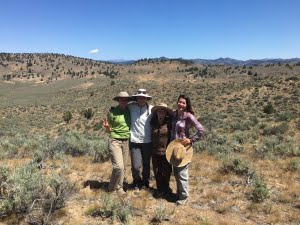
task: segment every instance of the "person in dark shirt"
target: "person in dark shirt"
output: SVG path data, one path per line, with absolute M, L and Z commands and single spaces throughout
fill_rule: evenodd
M 162 103 L 154 107 L 153 107 L 151 111 L 153 116 L 150 123 L 152 130 L 152 162 L 156 183 L 157 191 L 156 189 L 156 194 L 161 196 L 169 194 L 172 192 L 169 186 L 170 178 L 172 172 L 172 168 L 171 164 L 167 161 L 165 153 L 167 146 L 170 141 L 171 136 L 171 132 L 172 110 L 168 108 L 166 104 Z

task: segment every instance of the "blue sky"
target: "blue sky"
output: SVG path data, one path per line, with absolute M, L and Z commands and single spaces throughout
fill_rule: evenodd
M 118 59 L 135 59 L 159 57 L 163 56 L 173 58 L 200 58 L 213 59 L 221 57 L 229 57 L 237 59 L 287 58 L 300 57 L 300 0 L 192 0 L 96 0 L 92 1 L 86 0 L 0 0 L 0 52 L 37 52 L 42 53 L 49 52 L 60 53 L 88 58 L 105 60 Z

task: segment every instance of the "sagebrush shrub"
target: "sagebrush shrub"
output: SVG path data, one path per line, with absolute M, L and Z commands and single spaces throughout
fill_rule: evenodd
M 294 159 L 290 160 L 290 161 L 287 168 L 288 170 L 294 172 L 300 169 L 300 160 Z
M 272 103 L 268 102 L 268 104 L 263 108 L 263 112 L 267 114 L 271 114 L 275 112 L 275 109 Z
M 257 116 L 250 116 L 250 118 L 249 118 L 251 126 L 254 126 L 258 124 L 259 122 L 259 118 L 258 120 Z
M 123 201 L 122 199 L 118 198 L 114 198 L 113 196 L 106 193 L 102 193 L 100 197 L 101 202 L 103 206 L 94 206 L 86 211 L 85 214 L 88 215 L 95 217 L 99 217 L 98 216 L 106 218 L 110 218 L 114 221 L 116 220 L 122 223 L 123 224 L 127 224 L 130 220 L 130 219 L 133 214 L 133 209 L 129 201 Z
M 56 138 L 52 139 L 48 137 L 41 135 L 33 136 L 29 136 L 24 140 L 17 145 L 15 143 L 17 142 L 11 137 L 1 137 L 0 142 L 0 158 L 9 158 L 18 156 L 18 149 L 21 148 L 26 150 L 22 152 L 22 157 L 25 154 L 32 157 L 31 161 L 37 163 L 35 164 L 40 164 L 48 159 L 62 158 L 64 154 L 68 154 L 74 156 L 88 155 L 93 156 L 93 162 L 101 162 L 105 161 L 109 159 L 108 144 L 107 140 L 100 138 L 96 136 L 92 136 L 88 134 L 82 134 L 75 132 L 62 132 L 62 134 Z
M 6 182 L 9 172 L 8 167 L 1 165 L 0 168 L 0 189 L 1 191 L 1 186 L 5 184 L 3 183 Z M 1 192 L 0 190 L 0 194 L 1 196 Z
M 65 111 L 63 115 L 63 120 L 68 123 L 69 123 L 72 118 L 73 117 L 71 112 L 69 111 Z
M 14 213 L 25 213 L 30 205 L 32 204 L 35 199 L 40 197 L 41 194 L 40 191 L 43 190 L 43 182 L 41 174 L 37 172 L 37 166 L 34 164 L 28 164 L 20 168 L 15 169 L 8 177 L 4 187 L 7 193 L 5 197 L 0 200 L 0 211 L 1 211 L 7 214 Z
M 69 196 L 71 195 L 75 185 L 63 176 L 58 174 L 51 174 L 47 175 L 43 174 L 41 170 L 39 170 L 37 164 L 31 162 L 21 167 L 14 169 L 9 174 L 7 169 L 0 169 L 1 183 L 1 189 L 5 189 L 5 193 L 1 193 L 0 204 L 0 216 L 8 216 L 12 214 L 21 215 L 25 215 L 28 223 L 39 222 L 34 224 L 44 224 L 46 219 L 56 210 L 64 206 Z
M 87 108 L 89 109 L 84 110 L 83 114 L 85 118 L 90 119 L 93 117 L 94 113 L 92 108 Z
M 11 143 L 11 140 L 8 138 L 2 138 L 0 141 L 0 159 L 7 158 L 11 158 L 16 156 L 18 152 L 18 146 L 14 145 L 16 144 Z
M 72 193 L 74 191 L 75 183 L 72 183 L 65 177 L 59 174 L 55 174 L 50 177 L 48 177 L 48 182 L 47 180 L 48 185 L 51 189 L 50 191 L 48 188 L 48 191 L 44 193 L 47 197 L 43 203 L 43 210 L 48 212 L 49 211 L 53 212 L 57 209 L 61 208 L 65 205 L 66 201 L 68 198 Z
M 295 122 L 296 126 L 296 129 L 299 130 L 300 130 L 300 119 L 299 119 Z
M 250 173 L 251 171 L 250 164 L 247 160 L 240 158 L 232 157 L 228 157 L 230 158 L 227 158 L 222 161 L 221 170 L 222 172 L 227 173 L 234 173 L 238 175 L 246 175 Z
M 231 148 L 230 147 L 227 143 L 227 136 L 219 134 L 215 132 L 210 132 L 205 135 L 205 139 L 201 140 L 200 141 L 195 143 L 193 147 L 196 153 L 197 152 L 206 151 L 210 154 L 217 154 L 221 153 L 222 154 L 226 154 L 231 152 Z
M 260 144 L 254 144 L 253 147 L 255 151 L 254 152 L 254 156 L 257 157 L 263 158 L 267 156 L 273 156 L 271 155 L 280 156 L 285 156 L 283 157 L 292 156 L 299 156 L 300 154 L 300 149 L 298 145 L 297 146 L 297 141 L 295 137 L 289 137 L 289 136 L 284 139 L 282 139 L 276 136 L 272 135 L 272 136 L 265 137 Z
M 95 140 L 91 142 L 91 145 L 90 152 L 93 157 L 93 162 L 103 162 L 108 160 L 110 156 L 109 157 L 108 145 L 108 141 L 103 139 L 98 139 L 100 140 Z
M 266 126 L 263 130 L 263 135 L 283 135 L 289 128 L 288 123 L 285 122 L 281 123 L 282 124 L 271 126 L 273 125 Z
M 239 153 L 244 151 L 245 149 L 245 147 L 241 144 L 235 141 L 233 141 L 229 144 L 229 148 L 230 148 L 232 152 L 239 152 Z
M 257 202 L 258 203 L 262 202 L 270 197 L 270 195 L 269 190 L 261 177 L 257 176 L 255 176 L 253 186 L 250 194 L 250 198 L 253 202 Z
M 168 219 L 168 215 L 166 207 L 164 204 L 159 204 L 156 208 L 154 217 L 152 218 L 151 222 L 158 224 L 163 222 L 163 221 Z
M 248 140 L 248 136 L 246 132 L 243 132 L 239 130 L 235 131 L 232 135 L 234 140 L 238 142 L 239 144 L 243 144 Z
M 251 127 L 251 122 L 247 120 L 245 121 L 234 121 L 231 123 L 230 124 L 230 128 L 234 131 L 240 130 L 241 131 L 249 130 Z

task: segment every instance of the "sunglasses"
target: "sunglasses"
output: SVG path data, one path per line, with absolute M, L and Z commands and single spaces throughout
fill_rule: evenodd
M 146 91 L 137 91 L 137 94 L 146 94 Z

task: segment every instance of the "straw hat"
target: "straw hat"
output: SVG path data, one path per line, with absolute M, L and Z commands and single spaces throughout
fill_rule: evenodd
M 117 96 L 113 98 L 114 101 L 118 101 L 120 97 L 121 98 L 126 98 L 130 99 L 130 97 L 128 93 L 126 92 L 120 92 Z
M 148 100 L 152 99 L 152 96 L 149 96 L 147 93 L 146 89 L 138 89 L 138 90 L 135 95 L 133 95 L 131 96 L 135 98 L 140 96 L 142 97 L 146 97 Z
M 173 110 L 169 108 L 168 108 L 167 104 L 163 103 L 158 104 L 157 106 L 155 106 L 151 109 L 151 113 L 156 113 L 157 110 L 162 109 L 166 111 L 169 115 L 172 115 L 173 114 Z
M 177 167 L 182 167 L 186 165 L 191 162 L 193 154 L 193 149 L 191 145 L 185 146 L 181 143 L 182 141 L 182 139 L 176 139 L 169 143 L 169 144 L 166 150 L 166 157 L 169 163 L 174 166 Z

